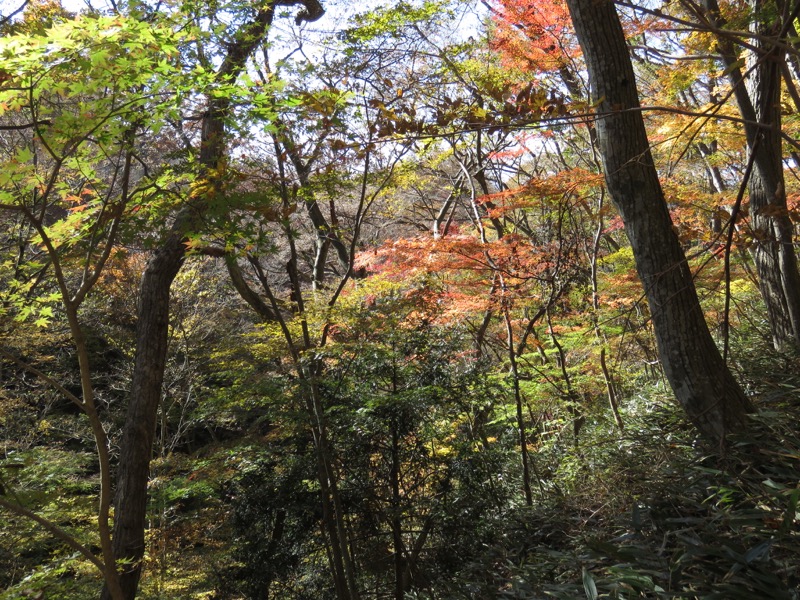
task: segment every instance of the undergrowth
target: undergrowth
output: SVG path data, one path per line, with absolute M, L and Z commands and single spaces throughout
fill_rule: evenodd
M 757 351 L 754 360 L 735 365 L 760 409 L 744 432 L 730 437 L 725 448 L 707 445 L 694 431 L 661 383 L 641 384 L 621 405 L 625 429 L 620 432 L 603 406 L 588 414 L 577 441 L 568 425 L 557 435 L 539 438 L 531 449 L 533 506 L 525 506 L 520 497 L 499 510 L 482 512 L 463 537 L 449 536 L 442 551 L 453 553 L 453 560 L 430 557 L 445 566 L 430 569 L 429 587 L 420 586 L 406 598 L 433 600 L 632 598 L 712 600 L 800 600 L 800 534 L 797 527 L 800 490 L 800 377 L 794 358 Z M 315 494 L 300 474 L 296 478 L 302 485 L 291 493 L 282 490 L 279 470 L 270 479 L 249 477 L 246 466 L 278 451 L 268 434 L 209 444 L 192 453 L 176 453 L 154 462 L 146 566 L 140 593 L 142 600 L 246 598 L 252 584 L 289 572 L 313 599 L 327 597 L 324 561 L 303 553 L 316 529 Z M 35 598 L 80 599 L 94 597 L 100 583 L 91 565 L 28 520 L 3 514 L 0 538 L 0 596 L 4 600 Z M 93 517 L 94 469 L 86 451 L 71 448 L 70 444 L 44 444 L 7 451 L 2 465 L 4 481 L 22 498 L 76 536 Z M 264 538 L 255 508 L 270 509 L 290 505 L 309 522 L 294 520 L 283 546 L 287 568 L 244 560 L 257 554 Z M 286 591 L 278 580 L 272 585 L 276 598 L 297 598 Z M 514 480 L 514 461 L 504 477 Z M 55 436 L 57 427 L 40 434 Z
M 678 408 L 670 405 L 663 391 L 652 390 L 629 402 L 624 433 L 611 429 L 611 424 L 600 421 L 583 430 L 580 441 L 559 458 L 553 487 L 563 493 L 539 498 L 534 506 L 507 516 L 501 542 L 487 548 L 484 558 L 466 567 L 446 598 L 580 599 L 675 598 L 706 600 L 800 599 L 800 535 L 797 528 L 800 491 L 800 381 L 784 377 L 779 385 L 760 389 L 763 399 L 746 432 L 732 436 L 724 449 L 707 446 L 683 420 Z

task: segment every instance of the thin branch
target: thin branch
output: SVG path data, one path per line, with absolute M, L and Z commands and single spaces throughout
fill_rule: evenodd
M 29 3 L 29 0 L 23 0 L 22 4 L 15 10 L 10 13 L 6 16 L 0 17 L 0 26 L 7 24 L 13 18 L 24 10 Z
M 0 354 L 23 369 L 35 375 L 53 387 L 62 394 L 69 400 L 78 406 L 82 411 L 86 412 L 86 407 L 83 401 L 52 378 L 36 368 L 24 362 L 3 348 L 0 348 Z
M 11 502 L 0 496 L 0 506 L 5 508 L 10 511 L 34 521 L 39 524 L 56 537 L 78 552 L 90 561 L 104 574 L 106 573 L 106 567 L 102 561 L 93 554 L 90 550 L 61 528 L 49 520 L 18 504 Z

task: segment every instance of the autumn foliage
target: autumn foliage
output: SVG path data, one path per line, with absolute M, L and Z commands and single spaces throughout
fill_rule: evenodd
M 473 5 L 455 1 L 387 2 L 358 14 L 334 14 L 343 3 L 321 3 L 342 21 L 322 21 L 316 0 L 110 3 L 103 11 L 71 15 L 55 0 L 20 1 L 20 13 L 0 15 L 0 436 L 0 595 L 2 599 L 58 597 L 120 600 L 165 598 L 394 600 L 443 598 L 714 597 L 748 600 L 787 590 L 798 580 L 796 530 L 798 435 L 781 411 L 795 400 L 797 360 L 791 352 L 773 353 L 753 257 L 764 238 L 756 218 L 787 217 L 793 234 L 800 214 L 796 155 L 798 55 L 791 23 L 785 25 L 781 71 L 786 206 L 753 207 L 745 181 L 752 166 L 730 73 L 751 68 L 743 56 L 767 34 L 745 35 L 754 13 L 742 3 L 722 3 L 727 38 L 701 27 L 705 12 L 691 1 L 620 8 L 643 110 L 599 110 L 565 0 L 489 0 Z M 771 433 L 756 443 L 740 432 L 731 446 L 707 443 L 675 408 L 653 330 L 653 317 L 624 222 L 606 185 L 597 122 L 620 111 L 642 115 L 670 223 L 709 330 L 746 392 L 775 410 L 751 421 Z M 725 66 L 718 59 L 720 43 L 733 38 L 743 58 Z

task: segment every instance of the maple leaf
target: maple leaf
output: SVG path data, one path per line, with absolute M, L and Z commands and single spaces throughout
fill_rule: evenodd
M 530 2 L 523 0 L 498 0 L 494 5 L 493 21 L 495 26 L 491 43 L 493 48 L 500 52 L 501 58 L 508 66 L 534 72 L 542 72 L 558 70 L 567 64 L 568 59 L 578 53 L 577 43 L 572 33 L 571 22 L 566 4 L 560 0 L 548 0 L 544 2 Z

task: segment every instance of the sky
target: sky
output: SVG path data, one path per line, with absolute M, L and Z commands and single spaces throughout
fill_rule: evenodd
M 348 18 L 358 12 L 362 12 L 379 6 L 394 3 L 387 0 L 320 0 L 326 10 L 326 14 L 317 22 L 305 26 L 324 31 L 335 31 L 343 28 Z M 102 9 L 110 5 L 109 0 L 61 0 L 63 6 L 70 11 L 77 12 L 86 8 L 88 3 L 96 9 Z M 484 12 L 480 3 L 475 3 L 476 7 L 482 9 L 465 13 L 469 15 L 462 23 L 459 29 L 468 30 L 476 27 L 480 17 L 476 16 Z M 6 15 L 15 11 L 23 4 L 24 0 L 0 0 L 0 15 Z M 296 8 L 291 11 L 296 12 Z

